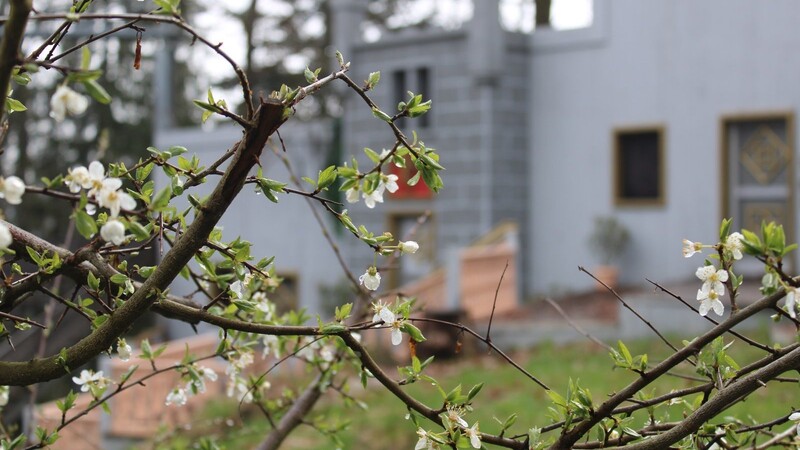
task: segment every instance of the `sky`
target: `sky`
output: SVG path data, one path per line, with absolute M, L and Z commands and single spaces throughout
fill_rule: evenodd
M 222 42 L 224 50 L 238 61 L 244 61 L 244 39 L 239 31 L 239 25 L 220 10 L 223 4 L 232 10 L 242 10 L 249 4 L 249 0 L 229 0 L 222 3 L 208 2 L 209 12 L 197 18 L 197 26 L 213 42 Z M 409 7 L 400 20 L 412 20 L 416 16 L 425 16 L 435 11 L 437 23 L 446 28 L 455 28 L 472 18 L 472 0 L 410 0 Z M 552 27 L 557 30 L 565 30 L 586 27 L 592 23 L 592 0 L 552 0 L 551 21 Z M 534 26 L 534 15 L 533 0 L 499 0 L 502 20 L 506 28 L 514 31 L 531 32 Z M 285 63 L 290 64 L 290 71 L 300 71 L 306 66 L 301 58 L 286 58 Z M 261 0 L 263 8 L 271 8 L 271 12 L 279 12 L 280 5 L 270 0 Z M 365 40 L 372 41 L 380 39 L 380 32 L 366 29 Z M 223 65 L 214 65 L 221 70 L 226 70 Z M 311 23 L 311 27 L 323 25 Z M 295 0 L 301 2 L 307 0 Z

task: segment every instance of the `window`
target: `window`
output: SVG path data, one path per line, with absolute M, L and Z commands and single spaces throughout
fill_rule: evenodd
M 614 132 L 614 178 L 615 204 L 620 205 L 660 205 L 664 203 L 664 179 L 663 156 L 664 137 L 663 129 L 659 127 L 623 129 Z
M 299 305 L 299 294 L 298 289 L 299 289 L 297 276 L 293 274 L 279 274 L 278 276 L 283 279 L 280 285 L 272 294 L 267 294 L 269 299 L 276 305 L 276 312 L 280 315 L 296 309 Z
M 392 77 L 393 99 L 394 103 L 391 109 L 389 109 L 391 115 L 393 115 L 397 104 L 400 102 L 405 100 L 407 88 L 406 81 L 406 73 L 402 70 L 398 70 L 393 73 Z M 400 118 L 395 123 L 399 128 L 403 128 L 405 124 L 405 118 Z
M 407 212 L 388 215 L 388 229 L 397 240 L 413 240 L 419 243 L 420 248 L 416 253 L 400 255 L 394 262 L 392 270 L 388 272 L 388 287 L 393 288 L 398 288 L 418 280 L 432 272 L 436 263 L 434 218 L 430 215 L 425 220 L 426 212 Z
M 409 101 L 408 91 L 412 91 L 416 94 L 421 94 L 424 101 L 430 100 L 431 96 L 430 70 L 426 67 L 420 67 L 415 69 L 399 69 L 392 72 L 391 78 L 392 100 L 394 103 L 387 113 L 393 114 L 397 112 L 395 108 L 398 103 Z M 415 127 L 428 127 L 431 125 L 430 118 L 430 111 L 414 120 L 412 124 Z M 400 118 L 395 122 L 398 127 L 402 128 L 408 123 L 406 118 Z
M 431 96 L 430 89 L 429 71 L 428 68 L 419 68 L 417 71 L 417 89 L 415 93 L 423 95 L 423 101 L 429 100 Z M 420 127 L 430 127 L 430 111 L 418 118 L 418 123 Z

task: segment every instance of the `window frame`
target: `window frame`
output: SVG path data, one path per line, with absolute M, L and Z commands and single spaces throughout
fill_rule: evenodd
M 402 209 L 388 212 L 385 217 L 385 229 L 391 233 L 396 240 L 409 239 L 409 237 L 401 235 L 400 222 L 406 218 L 411 218 L 418 221 L 421 216 L 427 216 L 422 225 L 428 227 L 431 234 L 431 242 L 427 244 L 423 242 L 421 244 L 427 248 L 422 248 L 418 251 L 429 253 L 433 269 L 437 268 L 435 262 L 438 257 L 438 235 L 436 214 L 427 208 L 414 208 L 406 209 Z M 385 274 L 388 288 L 391 289 L 396 289 L 400 288 L 400 273 L 403 255 L 398 254 L 394 267 Z M 409 240 L 414 240 L 419 242 L 419 236 L 411 236 Z
M 612 132 L 613 164 L 612 173 L 613 195 L 613 202 L 615 206 L 626 207 L 660 207 L 666 205 L 666 170 L 665 166 L 666 136 L 666 127 L 662 124 L 653 124 L 649 125 L 642 125 L 619 127 L 615 127 Z M 643 134 L 646 133 L 657 133 L 657 154 L 658 196 L 651 198 L 627 198 L 622 196 L 622 151 L 621 138 L 626 135 Z

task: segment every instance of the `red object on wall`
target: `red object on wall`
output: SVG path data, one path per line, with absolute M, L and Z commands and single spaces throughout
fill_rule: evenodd
M 407 155 L 406 158 L 406 168 L 400 168 L 391 163 L 391 173 L 398 175 L 398 190 L 392 194 L 392 198 L 399 199 L 428 199 L 432 197 L 432 193 L 425 183 L 421 176 L 417 184 L 413 186 L 407 185 L 408 180 L 417 174 L 417 170 Z

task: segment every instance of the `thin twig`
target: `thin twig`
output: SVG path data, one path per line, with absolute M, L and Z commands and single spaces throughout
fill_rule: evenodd
M 588 275 L 603 286 L 627 309 L 632 313 L 649 328 L 669 347 L 674 351 L 678 352 L 678 349 L 667 340 L 650 322 L 645 319 L 636 311 L 627 304 L 615 290 L 600 280 L 581 265 L 577 268 Z
M 459 323 L 456 323 L 438 319 L 428 318 L 410 318 L 407 320 L 414 322 L 422 322 L 435 323 L 459 329 L 469 334 L 484 343 L 497 353 L 511 365 L 527 377 L 546 390 L 552 390 L 549 387 L 536 377 L 530 373 L 519 364 L 501 350 L 495 345 L 479 334 L 468 327 Z
M 486 338 L 486 343 L 491 343 L 491 339 L 490 334 L 497 301 L 500 289 L 504 276 L 509 265 L 509 261 L 507 260 L 498 282 L 493 300 L 492 308 L 487 329 Z
M 728 333 L 759 349 L 770 353 L 774 353 L 775 349 L 769 346 L 757 342 L 731 329 L 727 331 Z M 670 290 L 651 280 L 646 278 L 647 281 L 663 292 L 664 292 L 680 302 L 693 311 L 699 314 L 698 310 L 690 304 L 685 301 L 682 297 L 670 291 Z M 706 315 L 704 318 L 716 326 L 720 323 Z
M 545 298 L 545 301 L 549 303 L 562 317 L 565 321 L 579 333 L 595 343 L 600 346 L 612 352 L 613 348 L 606 344 L 594 336 L 587 332 L 570 318 L 560 306 L 556 302 L 549 298 Z

